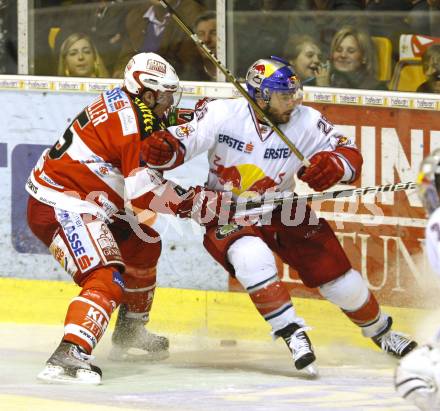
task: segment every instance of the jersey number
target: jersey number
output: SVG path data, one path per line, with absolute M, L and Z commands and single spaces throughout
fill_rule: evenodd
M 322 131 L 326 136 L 333 130 L 333 124 L 328 121 L 323 115 L 318 121 L 317 124 L 318 129 Z
M 59 159 L 65 153 L 72 143 L 73 139 L 73 125 L 76 121 L 82 130 L 87 126 L 90 120 L 87 112 L 85 108 L 73 121 L 66 130 L 62 137 L 53 146 L 49 152 L 49 159 Z

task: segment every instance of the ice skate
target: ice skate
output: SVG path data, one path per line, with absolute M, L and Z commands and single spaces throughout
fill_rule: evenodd
M 397 357 L 401 358 L 417 347 L 417 342 L 413 340 L 408 336 L 402 333 L 396 332 L 391 330 L 392 322 L 392 318 L 388 316 L 387 323 L 385 328 L 381 333 L 376 336 L 372 337 L 373 342 L 380 348 L 385 352 Z
M 78 345 L 67 342 L 61 342 L 58 347 L 46 363 L 45 368 L 38 374 L 37 378 L 42 381 L 49 383 L 86 384 L 91 384 L 96 385 L 101 383 L 102 372 L 99 367 L 93 365 L 89 362 L 93 359 L 93 356 L 86 354 Z
M 112 336 L 112 348 L 109 354 L 109 359 L 115 361 L 156 361 L 168 358 L 169 354 L 169 341 L 167 337 L 160 336 L 146 330 L 145 326 L 146 322 L 140 319 L 130 318 L 126 316 L 127 310 L 125 305 L 121 305 L 119 311 L 114 332 Z
M 310 375 L 315 377 L 318 375 L 318 371 L 316 367 L 313 363 L 316 359 L 310 340 L 305 331 L 309 328 L 302 327 L 295 323 L 291 323 L 282 329 L 275 332 L 275 336 L 283 338 L 292 354 L 295 366 L 297 370 L 304 370 Z

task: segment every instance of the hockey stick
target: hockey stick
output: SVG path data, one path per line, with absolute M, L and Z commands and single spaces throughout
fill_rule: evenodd
M 170 6 L 166 0 L 160 0 L 161 5 L 170 13 L 172 17 L 184 32 L 190 37 L 209 59 L 225 76 L 227 80 L 233 84 L 242 96 L 246 99 L 253 109 L 255 113 L 267 123 L 296 156 L 306 167 L 310 166 L 310 163 L 297 148 L 278 127 L 274 124 L 240 84 L 233 75 L 209 49 L 204 43 L 182 20 L 174 9 L 174 8 Z
M 390 184 L 372 187 L 367 187 L 354 189 L 350 189 L 326 192 L 309 194 L 307 195 L 299 195 L 292 193 L 286 193 L 286 195 L 272 198 L 268 197 L 264 199 L 264 195 L 260 201 L 251 201 L 240 203 L 238 202 L 237 211 L 248 210 L 266 205 L 282 205 L 289 202 L 308 201 L 320 201 L 340 198 L 345 197 L 353 197 L 362 196 L 368 194 L 376 194 L 384 192 L 394 192 L 415 189 L 418 185 L 414 182 L 402 183 Z M 245 207 L 241 205 L 245 203 Z

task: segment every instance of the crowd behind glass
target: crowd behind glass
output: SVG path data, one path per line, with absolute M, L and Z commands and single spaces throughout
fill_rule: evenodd
M 244 78 L 248 65 L 259 58 L 275 55 L 288 59 L 305 85 L 359 89 L 413 91 L 440 94 L 440 0 L 228 0 L 226 4 L 226 64 L 237 77 Z M 201 81 L 216 81 L 217 70 L 167 13 L 157 0 L 70 1 L 54 0 L 34 0 L 30 12 L 34 29 L 30 34 L 33 59 L 29 68 L 29 74 L 80 77 L 122 78 L 124 65 L 132 55 L 142 51 L 151 51 L 160 54 L 174 66 L 182 80 Z M 181 17 L 199 36 L 212 51 L 216 52 L 217 44 L 215 0 L 168 0 Z M 17 74 L 17 1 L 0 0 L 0 74 Z

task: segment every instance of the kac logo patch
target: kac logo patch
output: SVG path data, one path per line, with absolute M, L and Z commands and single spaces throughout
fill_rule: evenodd
M 225 238 L 238 231 L 242 229 L 242 226 L 232 223 L 222 226 L 218 227 L 216 230 L 216 238 L 220 240 Z

